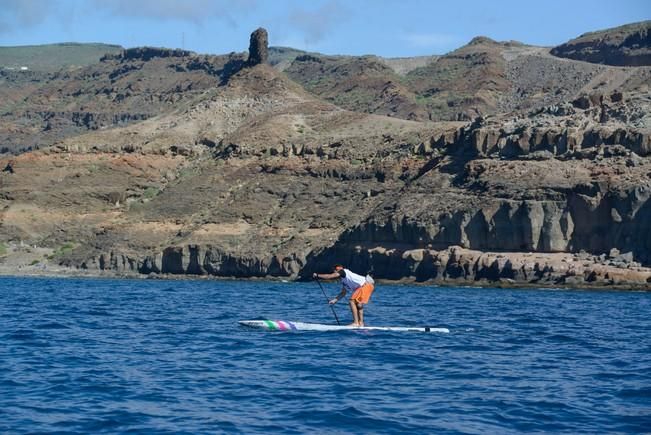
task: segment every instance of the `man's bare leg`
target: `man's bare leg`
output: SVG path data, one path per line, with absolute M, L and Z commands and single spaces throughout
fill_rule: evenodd
M 360 327 L 364 327 L 364 315 L 363 304 L 359 303 L 357 304 L 358 318 L 359 320 L 358 324 Z
M 356 301 L 352 299 L 349 302 L 353 318 L 353 323 L 349 326 L 360 326 L 360 322 L 358 310 Z

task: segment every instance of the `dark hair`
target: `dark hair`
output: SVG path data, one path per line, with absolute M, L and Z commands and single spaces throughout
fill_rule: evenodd
M 333 269 L 342 268 L 343 270 L 344 266 L 340 264 L 335 264 L 333 267 Z

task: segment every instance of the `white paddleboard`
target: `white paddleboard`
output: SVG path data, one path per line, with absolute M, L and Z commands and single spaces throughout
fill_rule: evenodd
M 428 332 L 449 333 L 449 329 L 445 328 L 425 327 L 401 327 L 379 326 L 370 326 L 360 327 L 344 325 L 334 325 L 298 322 L 275 320 L 241 320 L 238 324 L 248 327 L 273 331 L 334 331 L 357 330 L 377 331 L 416 332 Z

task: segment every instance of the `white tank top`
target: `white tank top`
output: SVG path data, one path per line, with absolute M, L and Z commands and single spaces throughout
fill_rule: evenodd
M 363 276 L 354 273 L 348 269 L 343 269 L 345 273 L 345 277 L 342 277 L 341 280 L 342 285 L 348 289 L 348 290 L 353 291 L 360 287 L 366 283 L 366 278 Z

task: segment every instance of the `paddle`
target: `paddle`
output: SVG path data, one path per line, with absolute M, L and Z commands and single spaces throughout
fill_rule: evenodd
M 329 302 L 330 300 L 327 295 L 318 278 L 315 277 L 315 281 L 316 280 L 324 295 L 328 304 L 331 309 L 336 320 L 338 325 L 340 325 L 340 322 L 336 313 L 333 306 Z

